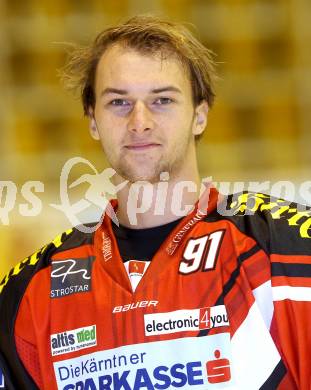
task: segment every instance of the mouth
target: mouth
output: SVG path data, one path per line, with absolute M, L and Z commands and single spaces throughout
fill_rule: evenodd
M 125 149 L 133 151 L 144 151 L 153 149 L 161 146 L 160 144 L 154 143 L 150 143 L 144 142 L 146 143 L 137 143 L 126 145 L 124 147 Z

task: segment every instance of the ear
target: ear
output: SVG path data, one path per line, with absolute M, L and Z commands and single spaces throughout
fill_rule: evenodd
M 94 115 L 94 110 L 90 107 L 88 111 L 89 123 L 89 127 L 90 133 L 93 139 L 98 140 L 100 139 L 99 133 L 97 127 L 96 121 Z
M 203 100 L 195 109 L 195 118 L 193 126 L 193 135 L 197 136 L 203 133 L 204 129 L 205 129 L 207 124 L 208 110 L 208 104 L 206 100 Z

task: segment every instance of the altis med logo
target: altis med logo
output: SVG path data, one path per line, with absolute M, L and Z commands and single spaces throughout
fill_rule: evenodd
M 97 345 L 96 325 L 85 327 L 50 335 L 50 339 L 51 347 L 51 352 L 52 356 L 59 355 L 91 347 Z
M 230 333 L 221 333 L 221 334 L 199 337 L 190 337 L 179 339 L 124 346 L 110 350 L 102 351 L 54 363 L 54 368 L 58 389 L 69 390 L 95 389 L 104 390 L 137 390 L 172 389 L 177 388 L 188 389 L 233 389 L 233 379 L 231 373 Z
M 224 305 L 220 305 L 216 306 L 187 310 L 179 310 L 171 312 L 148 314 L 144 315 L 145 331 L 145 335 L 149 336 L 173 333 L 187 331 L 191 331 L 207 329 L 224 326 L 228 326 L 229 324 L 227 313 Z

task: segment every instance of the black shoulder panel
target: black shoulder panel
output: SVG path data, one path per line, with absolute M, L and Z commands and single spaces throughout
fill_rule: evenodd
M 56 253 L 68 250 L 85 245 L 92 245 L 94 241 L 94 237 L 93 228 L 97 227 L 96 226 L 96 223 L 89 223 L 80 226 L 76 226 L 73 230 L 74 235 L 72 233 L 69 237 L 65 231 L 61 236 L 62 245 L 56 249 L 54 253 Z M 89 228 L 90 232 L 84 232 L 85 228 Z M 63 238 L 64 235 L 64 240 Z
M 224 200 L 217 205 L 217 209 L 206 217 L 206 221 L 214 221 L 224 219 L 231 221 L 241 232 L 255 239 L 260 246 L 269 254 L 292 255 L 311 255 L 311 208 L 309 207 L 273 197 L 269 195 L 258 193 L 245 192 L 226 196 Z
M 6 389 L 11 390 L 28 390 L 37 389 L 36 385 L 27 372 L 21 362 L 16 351 L 14 335 L 14 326 L 19 306 L 28 285 L 35 274 L 49 265 L 51 256 L 57 251 L 57 252 L 73 248 L 84 243 L 85 244 L 92 243 L 93 239 L 91 234 L 84 234 L 75 228 L 67 231 L 57 236 L 53 241 L 19 263 L 6 275 L 0 283 L 0 367 L 3 371 Z

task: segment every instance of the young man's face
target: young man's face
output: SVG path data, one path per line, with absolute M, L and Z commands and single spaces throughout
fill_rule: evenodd
M 159 181 L 160 172 L 169 172 L 171 178 L 185 176 L 185 172 L 195 169 L 196 162 L 194 136 L 203 132 L 206 124 L 207 108 L 207 103 L 203 103 L 197 107 L 193 106 L 191 86 L 188 74 L 180 62 L 172 56 L 162 60 L 160 56 L 150 56 L 142 54 L 133 49 L 125 48 L 119 45 L 114 45 L 107 49 L 98 63 L 95 84 L 96 102 L 95 111 L 90 110 L 91 118 L 90 127 L 93 138 L 100 140 L 108 160 L 111 165 L 120 176 L 133 182 L 140 180 L 155 182 Z

